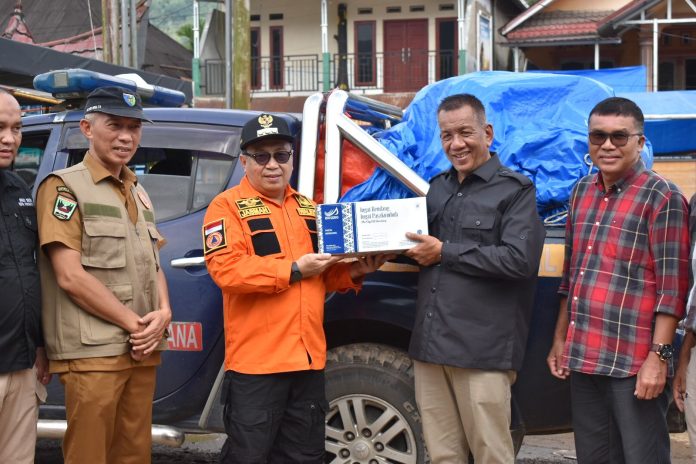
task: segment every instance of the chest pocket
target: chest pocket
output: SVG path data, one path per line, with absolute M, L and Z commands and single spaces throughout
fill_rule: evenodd
M 24 207 L 19 207 L 19 213 L 17 219 L 20 223 L 18 226 L 19 232 L 13 242 L 18 241 L 16 257 L 20 260 L 27 260 L 34 263 L 34 255 L 38 241 L 38 231 L 36 213 L 34 206 L 26 206 Z
M 84 231 L 82 239 L 82 243 L 83 249 L 81 261 L 84 266 L 100 268 L 121 268 L 126 266 L 126 225 L 120 222 L 108 221 L 101 218 L 94 218 L 84 217 Z
M 33 233 L 37 233 L 37 221 L 35 207 L 19 207 L 19 217 L 24 227 L 28 229 Z
M 26 206 L 16 206 L 16 201 L 13 197 L 0 211 L 0 244 L 4 244 L 0 249 L 0 262 L 3 266 L 8 265 L 14 266 L 16 262 L 25 263 L 34 263 L 34 255 L 37 243 L 37 224 L 36 215 L 34 207 Z
M 254 253 L 258 256 L 267 256 L 281 253 L 281 247 L 277 235 L 270 218 L 265 217 L 263 218 L 256 218 L 247 220 L 247 225 L 249 229 L 250 237 Z
M 496 214 L 470 214 L 460 219 L 461 228 L 463 237 L 475 241 L 480 244 L 489 245 L 496 244 L 497 242 L 496 234 L 494 228 L 496 218 Z

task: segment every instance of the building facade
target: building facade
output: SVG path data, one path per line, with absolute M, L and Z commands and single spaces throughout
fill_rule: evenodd
M 690 0 L 545 0 L 537 3 L 502 27 L 501 32 L 511 49 L 520 51 L 517 66 L 519 70 L 535 69 L 558 70 L 605 68 L 644 65 L 647 70 L 647 88 L 635 90 L 669 90 L 696 89 L 696 5 Z
M 511 50 L 500 45 L 501 37 L 496 31 L 526 7 L 523 1 L 459 0 L 409 0 L 402 2 L 383 0 L 360 0 L 339 2 L 335 0 L 250 0 L 250 27 L 251 89 L 254 97 L 300 96 L 337 87 L 370 95 L 384 94 L 413 93 L 429 83 L 452 76 L 478 70 L 512 69 Z M 224 93 L 224 38 L 225 16 L 223 11 L 217 9 L 207 18 L 201 39 L 201 95 L 216 96 Z

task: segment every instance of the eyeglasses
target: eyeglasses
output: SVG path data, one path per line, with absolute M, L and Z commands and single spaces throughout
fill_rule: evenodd
M 604 144 L 608 138 L 610 139 L 612 144 L 617 147 L 621 147 L 626 145 L 628 143 L 629 137 L 634 136 L 642 136 L 642 133 L 636 133 L 614 132 L 610 134 L 600 131 L 594 131 L 589 133 L 589 140 L 591 144 L 600 146 Z
M 279 151 L 272 153 L 265 152 L 251 153 L 244 151 L 241 153 L 244 155 L 253 158 L 256 163 L 262 166 L 268 165 L 272 156 L 278 164 L 284 164 L 288 162 L 290 158 L 293 154 L 292 150 L 289 151 Z

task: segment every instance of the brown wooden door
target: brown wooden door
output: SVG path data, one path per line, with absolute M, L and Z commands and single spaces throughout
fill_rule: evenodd
M 428 83 L 428 30 L 427 19 L 417 19 L 413 20 L 390 20 L 384 22 L 384 92 L 406 92 L 417 91 Z

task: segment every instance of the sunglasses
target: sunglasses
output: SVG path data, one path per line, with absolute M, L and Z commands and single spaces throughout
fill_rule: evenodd
M 272 153 L 265 152 L 251 153 L 244 151 L 241 153 L 244 155 L 253 158 L 256 163 L 262 166 L 264 166 L 270 162 L 272 156 L 278 164 L 284 164 L 288 162 L 290 158 L 293 154 L 292 150 L 289 151 L 279 151 Z
M 604 144 L 608 138 L 610 139 L 612 144 L 616 147 L 621 147 L 626 145 L 628 141 L 631 136 L 642 136 L 642 133 L 636 133 L 614 132 L 610 134 L 600 131 L 594 131 L 589 133 L 589 140 L 591 144 L 600 146 Z

